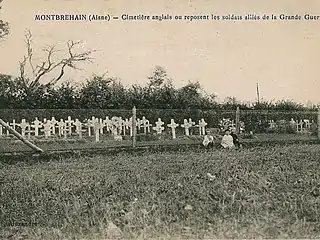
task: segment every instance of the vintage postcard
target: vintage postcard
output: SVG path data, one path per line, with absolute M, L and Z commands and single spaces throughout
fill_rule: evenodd
M 228 0 L 90 0 L 0 0 L 0 239 L 246 239 L 250 238 L 275 239 L 320 238 L 320 185 L 319 181 L 320 137 L 320 88 L 318 60 L 320 47 L 320 1 L 284 0 L 280 1 Z

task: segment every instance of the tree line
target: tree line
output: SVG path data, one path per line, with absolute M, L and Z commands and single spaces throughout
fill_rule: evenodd
M 0 108 L 3 109 L 130 109 L 134 106 L 141 109 L 202 109 L 233 110 L 238 106 L 242 109 L 286 110 L 315 110 L 317 106 L 308 106 L 289 100 L 284 100 L 275 102 L 269 101 L 262 101 L 250 104 L 237 101 L 234 97 L 228 97 L 222 102 L 217 102 L 215 95 L 207 93 L 198 82 L 191 82 L 180 88 L 174 87 L 164 68 L 157 66 L 150 77 L 147 85 L 140 85 L 136 84 L 129 86 L 124 86 L 120 80 L 103 75 L 94 75 L 78 86 L 70 82 L 58 84 L 54 81 L 44 84 L 39 81 L 31 81 L 22 77 L 16 77 L 4 74 L 0 75 Z

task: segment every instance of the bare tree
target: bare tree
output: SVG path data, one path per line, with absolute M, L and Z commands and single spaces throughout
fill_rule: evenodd
M 25 41 L 27 48 L 27 52 L 22 61 L 19 62 L 20 68 L 20 76 L 26 87 L 33 88 L 39 85 L 40 81 L 46 76 L 47 77 L 49 73 L 57 72 L 56 76 L 52 77 L 46 84 L 47 86 L 51 85 L 55 85 L 64 76 L 66 68 L 72 68 L 70 69 L 80 70 L 77 66 L 78 63 L 83 62 L 92 62 L 93 58 L 90 56 L 96 51 L 94 50 L 83 51 L 77 54 L 74 49 L 82 43 L 79 41 L 67 41 L 67 52 L 65 57 L 61 57 L 56 60 L 55 58 L 57 54 L 60 50 L 56 49 L 56 46 L 49 46 L 44 48 L 43 52 L 45 55 L 44 60 L 40 61 L 42 63 L 36 63 L 34 59 L 32 43 L 32 35 L 29 29 L 25 35 Z M 27 76 L 26 70 L 28 66 L 30 67 L 32 76 Z

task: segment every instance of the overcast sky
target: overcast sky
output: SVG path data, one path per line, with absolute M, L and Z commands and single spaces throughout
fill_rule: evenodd
M 25 52 L 24 35 L 26 29 L 30 29 L 33 35 L 35 54 L 41 58 L 41 49 L 47 44 L 56 44 L 63 49 L 67 40 L 83 40 L 83 49 L 97 49 L 94 63 L 83 66 L 83 72 L 68 71 L 66 78 L 81 81 L 94 73 L 101 74 L 108 72 L 109 76 L 120 78 L 125 85 L 136 83 L 145 84 L 154 66 L 159 65 L 165 68 L 177 87 L 184 85 L 189 81 L 199 81 L 207 91 L 217 94 L 221 100 L 230 95 L 244 101 L 256 100 L 256 82 L 260 85 L 261 96 L 267 100 L 292 99 L 305 103 L 309 100 L 315 103 L 320 102 L 319 62 L 320 38 L 320 20 L 308 21 L 211 21 L 129 21 L 115 20 L 108 22 L 97 22 L 35 21 L 35 14 L 108 14 L 121 17 L 122 14 L 141 14 L 152 15 L 161 14 L 182 15 L 207 14 L 221 15 L 234 14 L 238 15 L 255 14 L 260 15 L 265 13 L 278 15 L 282 13 L 289 15 L 299 14 L 303 17 L 307 13 L 320 15 L 320 1 L 278 0 L 261 1 L 253 0 L 173 0 L 76 0 L 31 0 L 27 1 L 11 0 L 4 0 L 0 18 L 10 22 L 11 33 L 0 45 L 0 73 L 18 75 L 18 62 Z

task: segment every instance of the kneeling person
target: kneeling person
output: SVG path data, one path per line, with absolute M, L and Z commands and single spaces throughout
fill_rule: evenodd
M 204 137 L 204 138 L 202 143 L 205 148 L 211 148 L 213 147 L 214 139 L 212 135 L 211 136 L 209 131 L 207 131 L 205 136 Z

